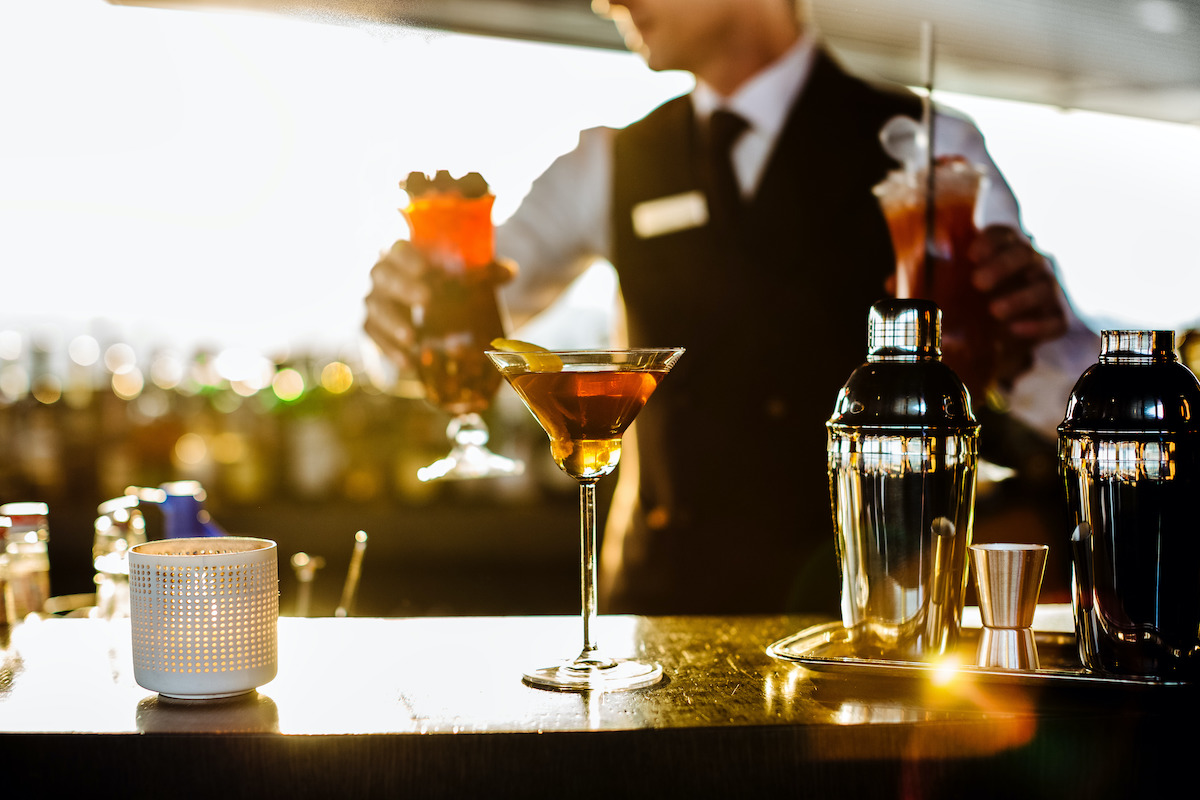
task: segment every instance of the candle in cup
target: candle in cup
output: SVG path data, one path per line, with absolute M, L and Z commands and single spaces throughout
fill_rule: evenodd
M 271 540 L 243 537 L 209 537 L 160 540 L 137 545 L 129 550 L 130 599 L 134 676 L 137 684 L 168 697 L 187 699 L 221 698 L 247 693 L 272 680 L 277 672 L 278 573 L 276 544 Z

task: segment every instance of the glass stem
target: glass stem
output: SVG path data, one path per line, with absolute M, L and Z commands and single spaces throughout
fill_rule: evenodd
M 581 568 L 582 613 L 584 647 L 579 660 L 590 660 L 598 650 L 593 637 L 593 630 L 597 612 L 597 553 L 596 480 L 580 480 L 581 553 L 582 551 Z
M 482 417 L 476 413 L 466 413 L 454 417 L 447 426 L 447 436 L 457 447 L 464 447 L 474 445 L 481 447 L 487 446 L 489 438 L 489 430 Z

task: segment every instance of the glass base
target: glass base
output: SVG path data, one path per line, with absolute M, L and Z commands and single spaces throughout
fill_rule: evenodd
M 523 474 L 524 468 L 523 462 L 498 455 L 483 447 L 474 446 L 454 447 L 447 456 L 419 469 L 417 473 L 418 479 L 424 482 L 436 480 L 471 479 L 495 477 L 517 476 Z
M 486 424 L 478 414 L 470 413 L 460 415 L 451 420 L 446 433 L 454 445 L 447 456 L 417 471 L 417 478 L 423 482 L 438 480 L 458 480 L 522 475 L 524 468 L 523 462 L 498 455 L 486 448 L 489 438 Z
M 561 691 L 619 691 L 636 689 L 652 685 L 661 680 L 663 675 L 662 667 L 658 663 L 624 660 L 610 660 L 602 666 L 591 664 L 582 667 L 575 662 L 567 662 L 526 672 L 523 677 L 526 683 L 537 688 Z

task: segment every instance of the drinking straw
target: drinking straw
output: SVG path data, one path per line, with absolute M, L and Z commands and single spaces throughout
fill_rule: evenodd
M 347 617 L 352 609 L 360 578 L 362 561 L 368 538 L 365 531 L 359 530 L 355 535 L 355 543 L 339 606 L 335 611 L 335 617 Z
M 925 129 L 926 147 L 925 245 L 924 296 L 928 297 L 934 283 L 933 279 L 937 253 L 936 242 L 936 192 L 934 143 L 935 121 L 933 101 L 934 63 L 934 30 L 931 22 L 923 20 L 921 32 L 921 46 L 925 92 L 923 99 L 923 124 Z

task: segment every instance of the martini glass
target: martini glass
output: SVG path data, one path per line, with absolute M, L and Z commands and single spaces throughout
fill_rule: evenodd
M 621 454 L 622 435 L 684 351 L 681 347 L 655 349 L 516 352 L 488 351 L 488 355 L 545 430 L 555 463 L 580 484 L 583 649 L 575 659 L 525 673 L 524 680 L 535 687 L 564 691 L 619 690 L 638 688 L 656 683 L 663 675 L 658 663 L 615 659 L 602 655 L 592 635 L 597 614 L 596 483 L 615 469 Z

